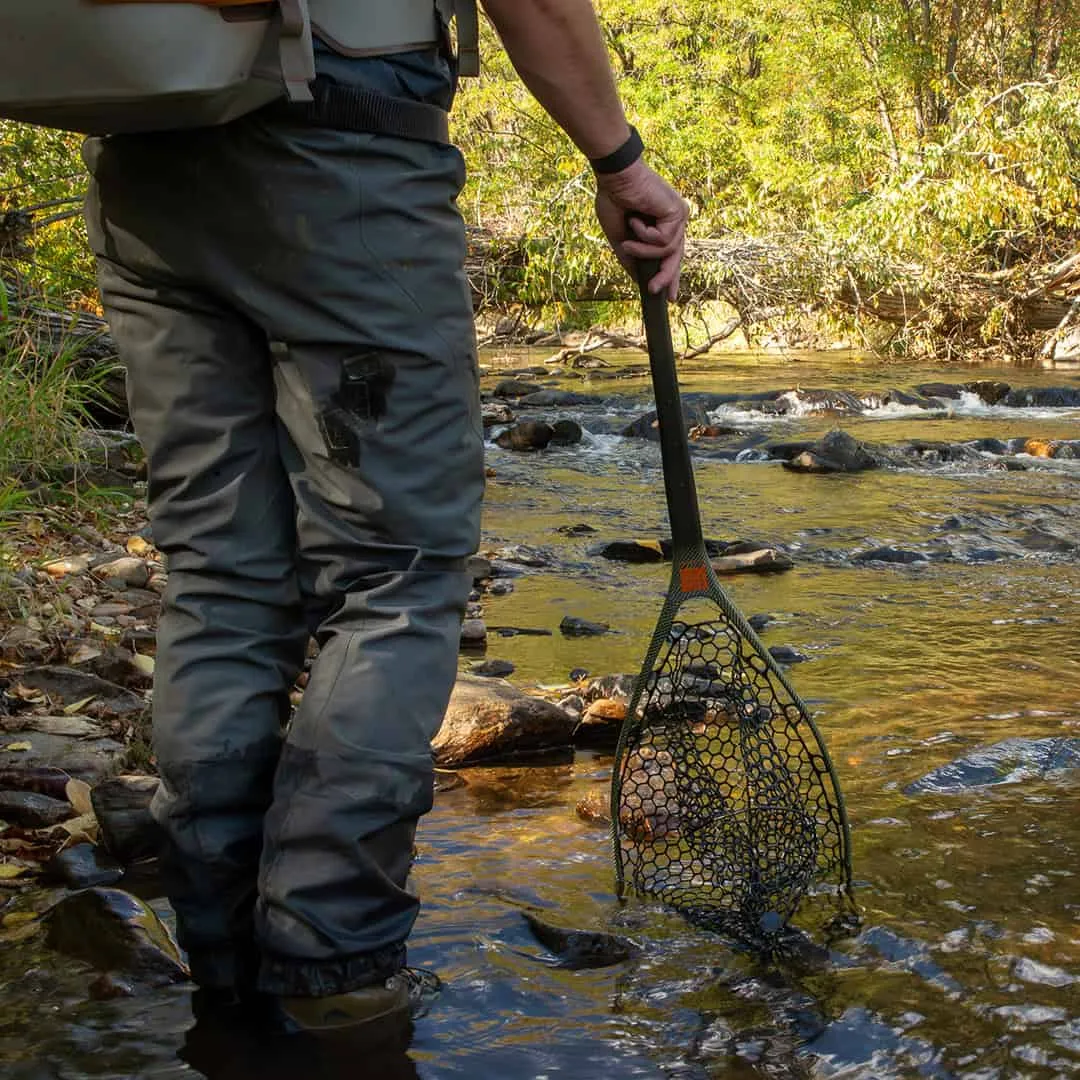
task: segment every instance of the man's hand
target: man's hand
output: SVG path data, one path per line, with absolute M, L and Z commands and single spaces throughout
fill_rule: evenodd
M 516 69 L 537 100 L 568 135 L 585 156 L 594 159 L 612 154 L 631 133 L 618 94 L 592 0 L 481 0 Z M 596 208 L 600 223 L 622 264 L 632 273 L 634 258 L 659 258 L 663 266 L 648 286 L 653 293 L 665 290 L 672 300 L 677 293 L 688 208 L 670 185 L 639 160 L 619 173 L 599 174 Z M 656 220 L 650 227 L 637 220 L 628 234 L 625 215 L 630 211 Z
M 633 275 L 635 259 L 658 259 L 661 263 L 660 271 L 649 282 L 649 291 L 655 293 L 665 291 L 670 301 L 677 299 L 688 212 L 686 203 L 668 183 L 640 160 L 618 173 L 597 175 L 596 213 L 602 228 L 623 266 Z M 630 224 L 632 232 L 627 231 L 627 214 L 636 214 Z M 646 217 L 652 224 L 646 224 L 640 217 Z

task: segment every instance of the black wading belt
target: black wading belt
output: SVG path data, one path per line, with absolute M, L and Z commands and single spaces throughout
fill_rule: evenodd
M 276 102 L 268 108 L 285 117 L 318 126 L 367 134 L 381 134 L 443 144 L 450 143 L 448 114 L 438 106 L 389 96 L 372 91 L 342 85 L 326 79 L 317 79 L 312 86 L 314 101 L 307 103 Z

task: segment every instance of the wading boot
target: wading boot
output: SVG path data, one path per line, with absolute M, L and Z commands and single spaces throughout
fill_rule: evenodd
M 278 999 L 280 1011 L 291 1029 L 312 1034 L 332 1034 L 340 1032 L 365 1032 L 369 1029 L 374 1036 L 385 1030 L 388 1036 L 407 1025 L 411 1019 L 423 1014 L 441 988 L 440 980 L 433 973 L 406 967 L 384 982 L 338 995 L 319 997 L 282 997 Z

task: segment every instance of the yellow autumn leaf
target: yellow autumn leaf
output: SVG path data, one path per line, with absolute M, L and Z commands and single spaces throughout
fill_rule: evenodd
M 12 863 L 0 863 L 0 880 L 12 880 L 23 875 L 27 872 L 27 868 L 23 866 Z
M 2 924 L 3 928 L 8 929 L 36 922 L 39 919 L 37 913 L 30 911 L 10 912 L 3 917 Z
M 73 778 L 65 786 L 65 795 L 69 803 L 79 816 L 92 814 L 93 810 L 91 802 L 91 787 L 84 781 Z
M 153 547 L 147 540 L 140 536 L 134 535 L 126 541 L 126 549 L 130 555 L 139 557 L 144 556 L 153 551 Z
M 29 751 L 33 749 L 32 743 L 28 741 L 20 741 L 7 744 L 4 748 L 5 751 L 18 752 L 22 752 Z
M 652 550 L 662 555 L 663 551 L 662 546 L 658 540 L 639 540 L 634 540 L 637 545 L 647 549 Z
M 71 716 L 78 713 L 96 699 L 97 695 L 95 694 L 86 698 L 68 705 L 64 707 L 63 711 L 64 715 Z
M 135 653 L 132 658 L 133 666 L 143 674 L 147 676 L 153 676 L 155 669 L 155 658 L 145 654 Z

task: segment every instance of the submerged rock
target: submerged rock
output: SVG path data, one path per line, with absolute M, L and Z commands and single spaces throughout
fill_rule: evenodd
M 779 663 L 788 665 L 797 663 L 806 662 L 809 658 L 791 646 L 785 645 L 776 645 L 768 647 L 768 650 L 773 659 Z
M 504 680 L 463 674 L 458 676 L 444 720 L 432 744 L 437 765 L 444 766 L 494 760 L 571 746 L 576 719 L 553 703 L 528 696 Z
M 714 572 L 720 575 L 751 573 L 773 573 L 789 571 L 794 568 L 794 562 L 789 556 L 772 548 L 765 548 L 757 550 L 722 556 L 711 561 Z
M 1011 738 L 981 749 L 938 768 L 908 785 L 904 790 L 906 794 L 937 793 L 953 793 L 977 787 L 1016 782 L 1035 777 L 1044 777 L 1059 770 L 1080 769 L 1080 737 L 1050 737 L 1046 738 Z
M 884 546 L 857 553 L 851 558 L 854 563 L 877 562 L 900 564 L 913 564 L 927 562 L 927 557 L 919 552 Z
M 514 673 L 515 667 L 512 662 L 498 659 L 492 659 L 472 664 L 469 668 L 469 673 L 476 676 L 491 678 L 504 678 Z
M 621 963 L 641 955 L 643 949 L 628 938 L 610 933 L 562 928 L 546 922 L 529 912 L 521 911 L 522 915 L 536 939 L 559 959 L 560 966 L 572 969 L 601 968 Z
M 48 945 L 60 952 L 84 961 L 99 970 L 118 972 L 157 984 L 185 981 L 190 976 L 178 948 L 167 928 L 144 902 L 121 890 L 104 888 L 91 888 L 68 895 L 42 915 Z
M 845 432 L 836 430 L 829 433 L 811 448 L 800 453 L 791 460 L 784 463 L 784 467 L 792 471 L 807 473 L 854 473 L 876 468 L 878 463 L 872 454 L 857 440 Z
M 611 826 L 611 810 L 610 789 L 606 788 L 602 791 L 594 791 L 582 798 L 576 805 L 575 811 L 578 818 L 588 823 L 603 826 Z
M 566 636 L 598 636 L 611 632 L 610 624 L 593 622 L 585 619 L 566 615 L 560 622 L 560 632 Z

